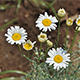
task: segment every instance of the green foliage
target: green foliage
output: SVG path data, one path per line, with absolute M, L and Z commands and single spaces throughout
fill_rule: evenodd
M 15 6 L 9 6 L 11 5 L 3 4 L 5 5 L 0 5 L 0 10 L 5 10 L 13 7 Z
M 64 79 L 69 80 L 78 80 L 79 79 L 79 75 L 80 67 L 79 64 L 76 69 L 72 64 L 72 62 L 67 69 L 63 69 L 59 71 L 54 70 L 52 66 L 49 66 L 44 63 L 40 63 L 42 64 L 33 64 L 32 70 L 29 74 L 29 76 L 30 80 L 66 80 Z M 52 76 L 51 77 L 51 75 L 52 75 Z M 28 77 L 28 76 L 27 75 L 27 77 Z
M 1 75 L 9 73 L 14 73 L 26 75 L 26 73 L 21 71 L 15 70 L 7 70 L 9 71 L 0 72 L 0 76 Z
M 42 7 L 40 6 L 47 8 L 48 8 L 52 7 L 56 0 L 52 0 L 49 4 L 49 2 L 46 1 L 48 0 L 28 0 L 31 2 L 35 2 L 32 4 L 34 4 L 38 7 Z
M 6 78 L 0 79 L 1 80 L 27 80 L 23 77 L 8 77 L 10 78 Z
M 29 73 L 31 76 L 29 77 L 30 78 L 30 80 L 33 80 L 34 79 L 34 80 L 51 80 L 51 78 L 47 71 L 46 71 L 46 64 L 42 63 L 40 65 L 39 64 L 33 64 L 32 71 Z M 43 67 L 43 66 L 45 66 Z M 44 67 L 45 67 L 45 68 Z
M 7 22 L 7 23 L 1 26 L 0 27 L 0 31 L 4 30 L 7 26 L 8 28 L 8 25 L 12 24 L 16 21 L 18 20 L 16 18 L 12 20 Z

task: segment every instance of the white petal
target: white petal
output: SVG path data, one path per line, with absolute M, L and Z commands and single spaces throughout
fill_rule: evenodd
M 50 66 L 55 62 L 50 62 L 49 66 Z
M 50 20 L 54 23 L 57 23 L 59 21 L 55 18 L 57 17 L 54 17 Z
M 46 12 L 45 11 L 45 16 L 48 17 L 48 13 Z

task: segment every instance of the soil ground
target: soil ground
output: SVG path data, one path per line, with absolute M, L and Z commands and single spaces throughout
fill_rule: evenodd
M 16 7 L 15 9 L 15 7 L 8 9 L 7 9 L 3 11 L 0 10 L 0 27 L 8 21 L 9 21 L 15 18 L 18 18 L 18 20 L 14 23 L 10 25 L 5 29 L 1 31 L 0 32 L 0 71 L 11 70 L 21 70 L 26 72 L 26 71 L 30 70 L 30 68 L 29 61 L 28 61 L 23 57 L 21 55 L 17 45 L 13 45 L 9 44 L 6 42 L 6 37 L 5 39 L 4 35 L 6 32 L 7 28 L 8 28 L 12 25 L 20 25 L 20 26 L 25 28 L 28 34 L 28 40 L 29 38 L 32 42 L 33 41 L 37 40 L 37 36 L 40 32 L 38 28 L 35 27 L 35 22 L 37 19 L 40 13 L 44 13 L 46 11 L 53 15 L 51 11 L 52 10 L 45 10 L 47 9 L 40 10 L 36 7 L 31 5 L 29 2 L 25 1 L 24 5 L 22 4 L 24 3 L 22 3 L 20 8 L 17 14 L 15 14 Z M 54 7 L 56 10 L 56 11 L 60 8 L 65 8 L 69 15 L 70 16 L 72 16 L 76 14 L 77 12 L 79 15 L 80 11 L 80 0 L 57 0 L 54 6 Z M 63 45 L 65 34 L 64 36 L 65 30 L 65 28 L 66 26 L 64 22 L 62 25 L 61 23 L 61 33 L 59 46 L 62 46 Z M 57 29 L 56 31 L 48 32 L 47 31 L 48 36 L 51 36 L 50 40 L 54 42 L 52 43 L 56 43 L 53 41 L 55 41 L 57 34 Z M 70 40 L 70 44 L 71 42 L 73 37 L 74 31 L 76 25 L 74 23 L 74 26 L 70 27 L 70 31 L 69 32 L 71 38 Z M 0 0 L 0 4 L 4 4 L 5 3 L 11 5 L 16 5 L 16 3 L 10 2 L 4 0 Z M 80 33 L 77 38 L 78 41 L 80 38 Z M 13 76 L 10 74 L 8 75 L 4 75 L 7 76 Z M 27 52 L 23 50 L 23 52 L 27 54 Z M 2 77 L 4 76 L 0 76 L 0 78 Z

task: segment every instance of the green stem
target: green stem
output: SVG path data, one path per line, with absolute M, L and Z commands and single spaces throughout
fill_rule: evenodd
M 22 0 L 17 0 L 18 3 L 17 4 L 16 12 L 18 12 L 19 9 L 21 4 Z
M 42 50 L 42 43 L 40 41 L 40 53 Z
M 45 56 L 44 61 L 46 59 L 48 52 L 48 51 L 50 48 L 51 47 L 47 47 L 45 51 Z
M 59 23 L 58 24 L 58 30 L 57 39 L 56 46 L 58 46 L 60 37 L 60 20 L 58 18 Z
M 52 8 L 56 0 L 53 0 L 52 3 L 49 4 L 48 9 Z
M 20 45 L 18 45 L 19 51 L 22 51 Z
M 56 12 L 54 8 L 52 7 L 51 9 L 57 19 L 59 19 Z
M 59 24 L 58 22 L 58 33 L 57 37 L 56 46 L 58 46 L 60 34 L 60 19 L 58 17 L 56 12 L 54 8 L 51 8 L 55 16 L 58 20 Z
M 66 28 L 65 31 L 66 29 L 66 34 L 65 41 L 66 43 L 68 32 L 69 34 L 69 28 L 67 26 Z
M 50 49 L 50 47 L 46 47 L 48 48 L 45 50 L 46 55 L 47 54 L 49 49 Z
M 69 32 L 69 28 L 67 26 L 65 30 L 66 35 L 65 40 L 65 48 L 67 48 L 68 41 L 67 36 Z
M 74 35 L 71 46 L 70 45 L 69 51 L 72 52 L 72 49 L 74 45 L 78 32 L 78 30 L 77 30 Z

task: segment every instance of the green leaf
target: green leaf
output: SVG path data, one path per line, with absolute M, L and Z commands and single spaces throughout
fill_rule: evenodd
M 0 10 L 6 10 L 6 9 L 14 7 L 14 5 L 11 6 L 6 4 L 7 5 L 0 5 Z
M 0 26 L 0 31 L 4 29 L 9 25 L 15 22 L 16 21 L 18 20 L 16 18 L 8 22 L 2 26 Z
M 35 61 L 29 58 L 25 55 L 22 56 L 24 57 L 29 61 L 33 63 L 37 63 Z
M 0 75 L 8 74 L 9 73 L 13 73 L 22 74 L 26 76 L 28 74 L 26 73 L 21 71 L 15 70 L 9 70 L 1 72 L 0 71 Z
M 26 79 L 19 77 L 10 77 L 1 79 L 0 80 L 26 80 Z

